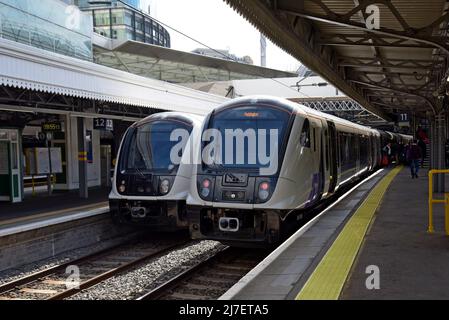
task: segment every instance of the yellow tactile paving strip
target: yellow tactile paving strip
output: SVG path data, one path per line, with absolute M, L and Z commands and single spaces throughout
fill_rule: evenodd
M 296 298 L 298 300 L 337 300 L 350 271 L 364 238 L 371 221 L 383 197 L 389 186 L 397 174 L 403 169 L 402 165 L 391 170 L 386 177 L 382 179 L 370 193 L 345 226 L 299 293 Z

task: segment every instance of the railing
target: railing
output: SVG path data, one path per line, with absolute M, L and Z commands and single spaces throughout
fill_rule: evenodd
M 45 175 L 40 176 L 36 176 L 32 175 L 31 177 L 24 177 L 24 183 L 24 188 L 32 188 L 32 196 L 36 196 L 36 192 L 35 188 L 41 186 L 48 186 L 48 177 Z M 52 174 L 50 177 L 52 187 L 53 189 L 56 183 L 56 175 Z M 25 182 L 27 180 L 32 180 L 28 182 Z
M 446 235 L 449 235 L 449 193 L 444 193 L 444 199 L 433 199 L 433 175 L 438 174 L 449 174 L 449 170 L 430 170 L 428 176 L 429 174 L 429 201 L 428 199 L 429 210 L 428 233 L 434 233 L 433 208 L 433 204 L 440 203 L 445 204 L 445 231 Z

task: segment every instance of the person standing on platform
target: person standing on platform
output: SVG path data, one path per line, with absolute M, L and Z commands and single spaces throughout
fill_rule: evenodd
M 398 147 L 399 163 L 401 164 L 405 164 L 406 162 L 406 156 L 404 143 L 401 141 L 400 143 L 399 141 Z
M 419 126 L 416 133 L 416 136 L 418 140 L 422 140 L 423 141 L 427 144 L 429 143 L 429 139 L 426 132 L 424 130 L 421 126 Z
M 399 147 L 397 143 L 395 142 L 394 141 L 391 145 L 391 163 L 397 165 L 399 161 Z
M 382 164 L 383 166 L 387 166 L 390 164 L 392 152 L 391 143 L 389 142 L 388 144 L 383 147 L 382 152 Z
M 425 167 L 424 166 L 424 160 L 426 157 L 426 144 L 423 139 L 420 138 L 418 142 L 418 146 L 420 147 L 422 156 L 421 164 L 421 168 Z
M 408 150 L 407 155 L 407 160 L 409 161 L 412 178 L 412 179 L 417 178 L 418 178 L 418 173 L 420 166 L 420 161 L 422 158 L 421 148 L 418 145 L 416 140 L 413 140 Z

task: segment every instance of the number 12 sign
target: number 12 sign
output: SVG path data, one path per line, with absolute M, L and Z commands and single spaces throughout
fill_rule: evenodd
M 101 130 L 109 131 L 113 131 L 113 121 L 112 119 L 100 118 L 95 118 L 94 121 L 94 129 Z

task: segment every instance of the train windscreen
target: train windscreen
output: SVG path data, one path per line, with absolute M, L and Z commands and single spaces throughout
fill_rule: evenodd
M 169 120 L 161 120 L 144 124 L 138 127 L 133 131 L 128 148 L 123 151 L 127 153 L 125 156 L 124 166 L 127 171 L 152 172 L 162 172 L 175 173 L 174 169 L 178 168 L 179 163 L 172 161 L 171 156 L 172 148 L 179 144 L 180 140 L 171 141 L 171 134 L 176 130 L 186 130 L 189 136 L 193 127 L 184 122 Z
M 279 159 L 281 156 L 281 150 L 290 122 L 291 114 L 288 110 L 271 106 L 262 106 L 249 106 L 235 107 L 223 110 L 213 115 L 210 120 L 208 128 L 215 144 L 215 150 L 210 153 L 205 151 L 208 145 L 203 143 L 203 163 L 210 169 L 233 169 L 254 170 L 269 167 L 271 162 L 268 159 L 275 156 Z

